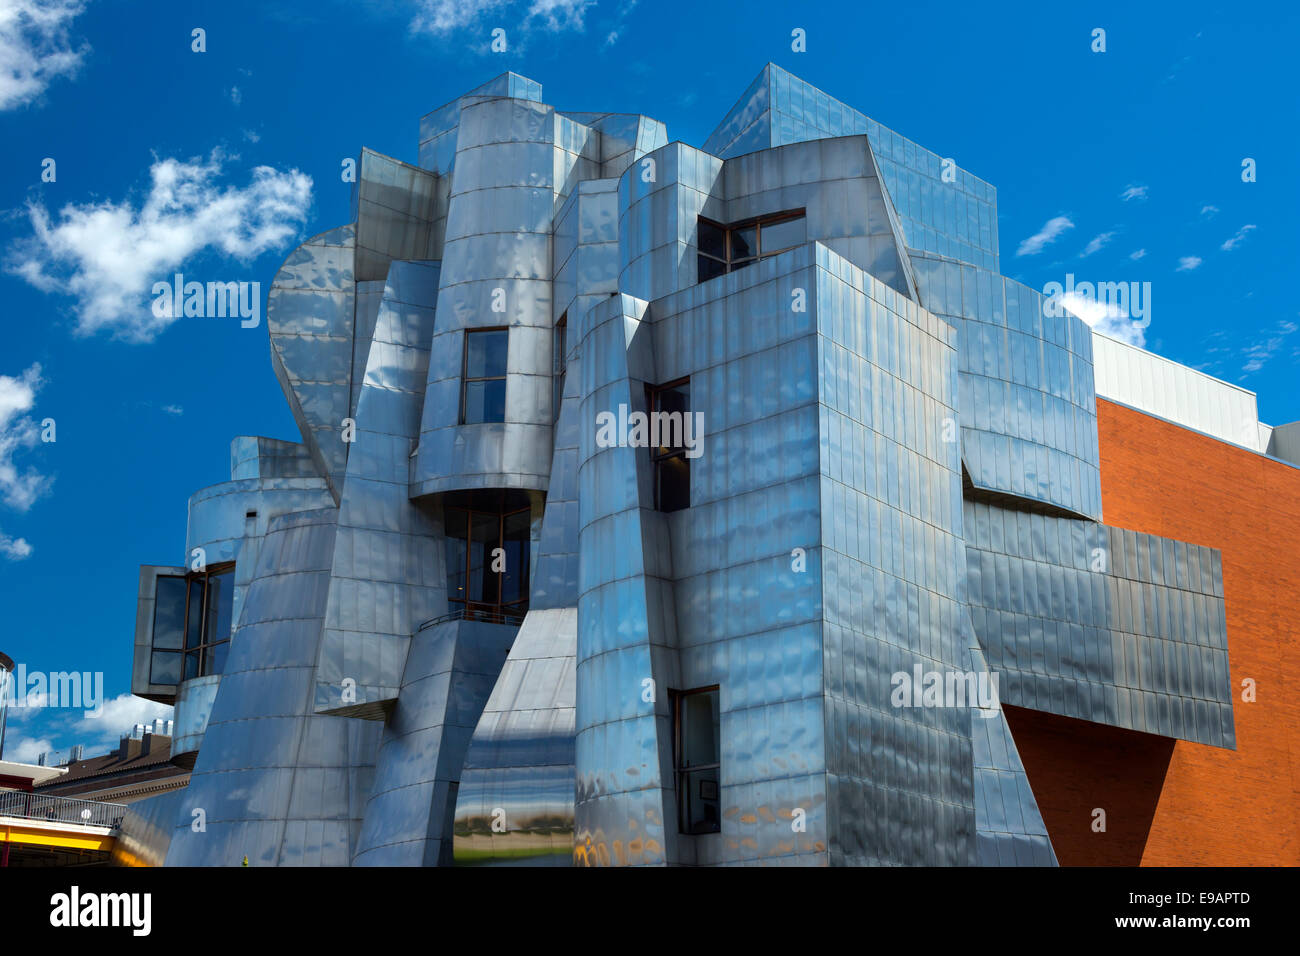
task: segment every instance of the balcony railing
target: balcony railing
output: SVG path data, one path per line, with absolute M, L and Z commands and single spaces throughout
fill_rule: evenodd
M 526 612 L 515 612 L 506 610 L 488 609 L 469 606 L 462 606 L 437 618 L 424 622 L 418 630 L 423 630 L 445 622 L 462 619 L 472 621 L 496 624 L 503 624 L 517 627 L 522 624 Z
M 113 828 L 119 827 L 126 811 L 126 805 L 18 791 L 0 792 L 0 817 L 5 817 Z

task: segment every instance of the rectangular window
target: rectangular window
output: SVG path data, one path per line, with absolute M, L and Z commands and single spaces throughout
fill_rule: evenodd
M 194 678 L 223 672 L 232 627 L 234 564 L 225 564 L 185 576 L 160 576 L 156 579 L 150 683 L 170 686 Z
M 673 706 L 675 787 L 677 796 L 679 829 L 684 834 L 720 833 L 720 689 L 716 686 L 671 693 Z
M 445 496 L 443 503 L 447 572 L 447 594 L 450 611 L 464 611 L 467 617 L 490 620 L 506 615 L 520 616 L 527 610 L 529 595 L 532 517 L 530 500 L 525 492 L 514 490 L 452 491 Z
M 662 424 L 659 428 L 659 445 L 650 447 L 654 477 L 654 506 L 657 511 L 672 512 L 690 507 L 690 461 L 687 457 L 685 441 L 686 417 L 690 415 L 690 382 L 688 377 L 664 385 L 647 387 L 647 405 L 652 421 L 657 417 Z
M 799 209 L 769 215 L 729 225 L 725 225 L 700 217 L 698 221 L 697 248 L 697 281 L 702 282 L 722 274 L 744 268 L 760 260 L 803 244 L 806 240 L 806 225 L 805 210 Z
M 505 404 L 508 342 L 508 328 L 480 329 L 465 332 L 460 424 L 500 423 L 505 421 Z

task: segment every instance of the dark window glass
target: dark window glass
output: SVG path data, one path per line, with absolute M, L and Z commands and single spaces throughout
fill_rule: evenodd
M 704 219 L 699 219 L 698 246 L 699 252 L 717 259 L 726 259 L 726 228 Z
M 647 405 L 651 414 L 652 438 L 658 437 L 658 444 L 651 448 L 652 466 L 654 470 L 654 502 L 656 510 L 670 512 L 690 507 L 690 472 L 685 443 L 686 416 L 690 415 L 690 388 L 688 378 L 661 386 L 647 388 Z
M 527 494 L 517 491 L 480 490 L 449 493 L 443 500 L 448 585 L 447 594 L 450 605 L 476 611 L 521 613 L 527 609 L 531 547 L 531 505 Z
M 508 331 L 504 329 L 473 331 L 466 332 L 466 376 L 471 379 L 499 377 L 506 375 L 506 367 L 508 340 Z
M 505 422 L 505 390 L 506 382 L 503 378 L 494 380 L 470 381 L 465 382 L 465 424 Z
M 558 421 L 560 413 L 564 391 L 564 386 L 567 369 L 567 314 L 561 316 L 556 325 L 553 347 L 553 422 Z
M 156 651 L 152 653 L 150 682 L 154 684 L 169 685 L 179 684 L 181 678 L 182 655 L 178 653 L 161 651 Z
M 704 282 L 726 272 L 737 271 L 766 257 L 799 245 L 806 241 L 806 221 L 803 209 L 792 213 L 784 212 L 731 226 L 725 226 L 700 218 L 698 224 L 697 281 Z
M 200 656 L 201 652 L 198 650 L 192 650 L 185 653 L 185 660 L 184 679 L 187 680 L 200 676 Z
M 725 261 L 711 258 L 700 254 L 697 258 L 697 280 L 702 282 L 723 274 L 728 270 Z
M 731 237 L 730 259 L 734 262 L 739 260 L 756 256 L 758 251 L 757 226 L 747 226 L 732 230 Z
M 187 584 L 185 578 L 176 576 L 159 576 L 156 580 L 153 648 L 179 649 L 183 646 L 185 630 L 185 613 Z
M 689 834 L 720 832 L 720 697 L 718 687 L 674 693 L 674 757 L 680 831 Z
M 506 373 L 508 349 L 508 329 L 492 329 L 487 330 L 470 330 L 465 333 L 465 349 L 463 369 L 463 388 L 461 410 L 461 424 L 505 422 Z
M 205 589 L 205 575 L 200 574 L 189 578 L 186 637 L 186 648 L 198 648 L 203 642 L 202 628 L 203 622 L 203 605 Z

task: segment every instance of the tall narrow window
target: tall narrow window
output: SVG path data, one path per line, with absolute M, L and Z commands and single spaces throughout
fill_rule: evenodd
M 464 611 L 466 617 L 495 620 L 504 616 L 520 616 L 527 610 L 529 594 L 531 545 L 531 505 L 527 495 L 522 491 L 483 490 L 447 493 L 443 503 L 447 570 L 447 592 L 450 609 Z
M 505 407 L 508 341 L 508 330 L 504 328 L 467 330 L 465 334 L 460 424 L 497 423 L 505 422 Z
M 647 388 L 647 402 L 652 422 L 657 422 L 658 443 L 650 448 L 654 480 L 654 505 L 657 511 L 672 512 L 690 507 L 690 461 L 687 457 L 686 432 L 690 410 L 690 388 L 689 377 L 660 386 Z
M 675 783 L 678 805 L 679 831 L 688 834 L 720 832 L 720 721 L 719 688 L 714 686 L 673 693 Z
M 558 421 L 563 397 L 567 364 L 567 313 L 560 317 L 556 324 L 554 337 L 553 350 L 553 422 Z
M 806 241 L 806 225 L 805 210 L 799 209 L 774 214 L 725 225 L 700 217 L 698 221 L 697 248 L 697 281 L 702 282 L 722 274 L 742 269 L 758 261 L 802 244 Z

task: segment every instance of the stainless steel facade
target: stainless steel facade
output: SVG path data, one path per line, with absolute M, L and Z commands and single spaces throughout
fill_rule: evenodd
M 556 112 L 533 80 L 505 73 L 420 120 L 418 167 L 363 150 L 350 223 L 308 240 L 285 261 L 267 303 L 272 363 L 300 429 L 302 444 L 241 437 L 232 446 L 231 480 L 193 496 L 185 562 L 141 569 L 134 691 L 177 703 L 178 746 L 196 762 L 188 790 L 133 807 L 131 852 L 146 862 L 263 865 L 1055 865 L 1056 858 L 1000 702 L 1216 746 L 1235 746 L 1218 553 L 1102 525 L 1091 332 L 1079 319 L 1051 317 L 1038 294 L 999 275 L 994 188 L 770 64 L 700 149 L 669 139 L 663 123 L 637 114 Z M 193 549 L 221 568 L 234 561 L 234 606 L 225 668 L 167 683 L 152 672 L 161 578 L 194 577 Z M 666 389 L 699 426 L 692 454 L 601 430 L 656 411 Z M 974 696 L 901 692 L 916 682 L 994 690 Z

